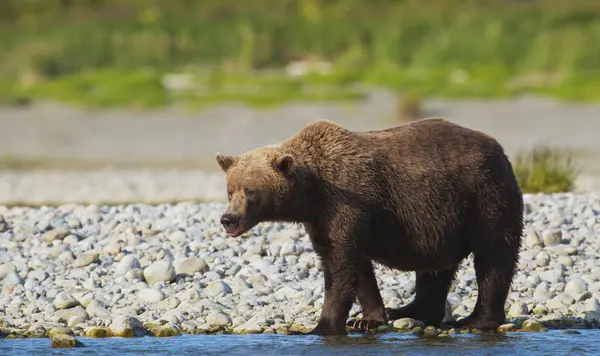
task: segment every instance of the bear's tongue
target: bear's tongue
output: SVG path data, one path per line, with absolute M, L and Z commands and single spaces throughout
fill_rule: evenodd
M 243 229 L 239 227 L 237 227 L 227 230 L 227 232 L 230 236 L 231 237 L 236 237 L 240 236 L 243 232 Z

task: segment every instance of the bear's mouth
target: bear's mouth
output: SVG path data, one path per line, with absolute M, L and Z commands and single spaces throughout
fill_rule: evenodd
M 231 237 L 238 237 L 245 233 L 246 231 L 246 229 L 244 227 L 240 226 L 236 226 L 229 229 L 226 229 L 226 233 Z

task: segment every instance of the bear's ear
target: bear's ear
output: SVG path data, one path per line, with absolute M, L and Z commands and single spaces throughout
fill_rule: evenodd
M 219 153 L 217 153 L 215 157 L 217 162 L 221 169 L 225 172 L 229 171 L 228 170 L 232 165 L 236 163 L 237 159 L 236 157 Z
M 273 163 L 275 169 L 287 175 L 291 173 L 294 167 L 295 163 L 295 161 L 293 157 L 289 154 L 282 154 L 275 159 Z

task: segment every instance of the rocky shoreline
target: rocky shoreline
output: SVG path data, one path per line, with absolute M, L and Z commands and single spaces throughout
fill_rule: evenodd
M 109 206 L 68 204 L 55 207 L 0 207 L 0 277 L 2 288 L 0 299 L 0 338 L 51 337 L 57 345 L 78 346 L 77 336 L 100 337 L 172 336 L 204 333 L 276 333 L 287 334 L 309 329 L 316 324 L 323 300 L 323 280 L 320 264 L 301 225 L 285 224 L 263 224 L 251 230 L 247 236 L 235 239 L 226 236 L 218 222 L 224 203 L 184 203 L 155 205 L 135 204 Z M 598 328 L 600 312 L 600 196 L 595 194 L 555 194 L 551 195 L 526 195 L 526 230 L 519 268 L 506 304 L 508 319 L 501 331 L 544 331 L 550 329 Z M 447 318 L 459 318 L 469 314 L 477 298 L 476 281 L 471 257 L 463 262 L 449 295 Z M 394 271 L 376 265 L 376 274 L 386 306 L 394 307 L 410 302 L 414 292 L 414 274 Z M 433 328 L 411 319 L 400 319 L 380 328 L 378 332 L 399 331 L 428 336 L 447 336 L 456 333 L 479 332 L 475 330 L 445 330 Z M 350 316 L 360 317 L 360 307 L 355 303 Z

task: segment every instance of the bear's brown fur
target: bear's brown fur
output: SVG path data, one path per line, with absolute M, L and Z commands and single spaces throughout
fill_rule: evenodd
M 473 327 L 487 330 L 497 328 L 505 319 L 504 305 L 518 262 L 523 226 L 523 199 L 510 163 L 499 143 L 490 136 L 458 125 L 441 118 L 429 118 L 379 131 L 355 132 L 329 121 L 319 121 L 309 124 L 294 136 L 277 145 L 255 149 L 238 156 L 217 154 L 216 160 L 226 175 L 229 203 L 221 221 L 229 235 L 237 237 L 263 221 L 302 222 L 321 261 L 324 273 L 325 293 L 321 316 L 311 334 L 346 334 L 345 322 L 356 297 L 362 307 L 363 317 L 357 328 L 371 328 L 402 317 L 410 317 L 438 327 L 444 318 L 446 297 L 460 262 L 473 252 L 479 294 L 472 315 L 455 323 L 456 327 Z M 414 301 L 399 309 L 385 309 L 374 274 L 372 261 L 400 270 L 416 272 L 416 295 Z

